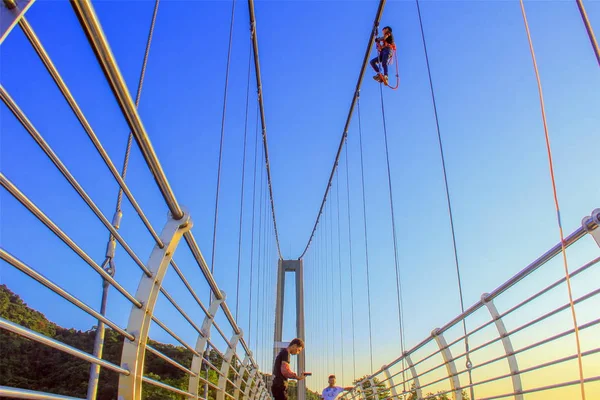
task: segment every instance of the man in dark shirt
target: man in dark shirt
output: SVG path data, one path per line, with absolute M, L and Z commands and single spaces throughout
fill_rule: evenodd
M 387 26 L 382 29 L 383 36 L 375 39 L 379 55 L 371 60 L 370 64 L 377 74 L 372 78 L 387 85 L 388 85 L 388 64 L 389 60 L 393 55 L 393 50 L 395 50 L 395 43 L 391 27 Z M 381 63 L 383 70 L 383 76 L 381 73 L 378 63 Z
M 287 348 L 281 350 L 277 357 L 276 357 L 273 369 L 273 382 L 271 390 L 275 400 L 287 400 L 287 379 L 295 379 L 299 381 L 305 379 L 305 374 L 298 375 L 291 370 L 290 363 L 290 355 L 298 355 L 304 348 L 304 343 L 301 339 L 297 338 L 292 340 Z

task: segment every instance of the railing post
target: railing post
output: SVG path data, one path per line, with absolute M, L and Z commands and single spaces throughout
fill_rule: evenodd
M 382 366 L 382 370 L 384 370 L 385 375 L 388 382 L 388 386 L 391 391 L 393 398 L 397 400 L 398 399 L 398 395 L 391 373 L 386 365 Z
M 188 212 L 184 210 L 184 216 L 176 221 L 170 213 L 160 236 L 164 247 L 155 246 L 146 265 L 151 274 L 150 278 L 143 272 L 135 297 L 142 303 L 141 309 L 133 305 L 130 313 L 127 331 L 135 336 L 135 340 L 124 339 L 121 361 L 121 366 L 130 371 L 130 375 L 120 375 L 118 392 L 119 400 L 140 400 L 142 393 L 142 384 L 146 347 L 153 314 L 163 280 L 176 248 L 184 233 L 190 230 L 193 224 Z
M 438 328 L 437 328 L 432 331 L 432 335 L 436 341 L 440 350 L 442 356 L 446 367 L 453 395 L 453 400 L 463 400 L 462 394 L 462 390 L 460 388 L 460 383 L 455 363 L 451 352 L 443 335 Z
M 582 225 L 585 231 L 590 234 L 595 241 L 598 246 L 600 246 L 600 207 L 592 211 L 591 216 L 585 217 L 582 221 Z M 598 227 L 593 230 L 589 228 L 587 221 L 591 218 Z
M 486 305 L 493 319 L 504 347 L 507 361 L 509 365 L 513 387 L 513 390 L 515 394 L 514 399 L 517 400 L 523 400 L 522 389 L 522 384 L 517 359 L 514 353 L 514 349 L 506 328 L 492 299 L 489 299 L 489 293 L 484 293 L 481 297 L 482 303 Z
M 371 399 L 374 400 L 378 400 L 379 398 L 378 394 L 378 389 L 375 384 L 374 379 L 372 376 L 369 380 L 371 387 Z
M 192 358 L 191 371 L 194 372 L 195 376 L 190 376 L 188 386 L 188 392 L 195 394 L 197 397 L 201 382 L 201 371 L 203 363 L 203 355 L 205 351 L 206 344 L 210 337 L 210 332 L 215 316 L 221 305 L 225 301 L 226 295 L 222 290 L 222 298 L 218 299 L 213 296 L 209 307 L 208 312 L 203 321 L 201 328 L 202 333 L 198 335 L 195 350 L 199 355 L 194 354 Z M 208 393 L 206 393 L 206 398 L 208 398 Z
M 216 398 L 218 400 L 224 400 L 227 387 L 227 378 L 229 374 L 229 370 L 232 358 L 236 353 L 236 349 L 239 341 L 243 334 L 241 330 L 239 334 L 234 333 L 230 341 L 230 346 L 224 355 L 224 358 L 221 367 L 221 375 L 219 376 L 218 385 L 223 391 L 218 392 Z
M 240 395 L 242 382 L 248 368 L 248 366 L 250 362 L 250 355 L 247 354 L 244 359 L 243 361 L 238 375 L 234 381 L 235 382 L 234 393 L 234 400 L 238 400 Z M 248 383 L 246 383 L 247 387 Z
M 405 351 L 404 356 L 404 357 L 406 361 L 412 376 L 413 376 L 413 382 L 414 382 L 417 399 L 421 399 L 422 397 L 422 392 L 420 384 L 418 375 L 411 358 L 410 353 L 406 352 Z
M 254 382 L 256 375 L 257 369 L 250 361 L 249 369 L 250 371 L 246 386 L 244 392 L 244 396 L 243 394 L 244 399 L 250 399 L 250 398 L 252 394 L 252 386 Z
M 359 382 L 358 386 L 361 388 L 360 393 L 362 394 L 363 400 L 368 400 L 366 392 L 365 393 L 363 382 Z

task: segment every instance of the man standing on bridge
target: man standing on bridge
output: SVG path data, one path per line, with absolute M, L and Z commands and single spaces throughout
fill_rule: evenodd
M 282 349 L 276 358 L 273 369 L 273 382 L 271 390 L 275 400 L 288 400 L 287 391 L 287 379 L 294 379 L 300 381 L 306 378 L 305 373 L 299 375 L 292 371 L 290 365 L 290 355 L 297 355 L 301 353 L 304 348 L 304 343 L 302 339 L 296 338 L 290 342 L 287 348 Z
M 336 400 L 339 394 L 345 391 L 350 391 L 354 388 L 350 386 L 348 387 L 344 387 L 336 386 L 336 375 L 329 375 L 329 386 L 323 390 L 321 397 L 324 400 Z

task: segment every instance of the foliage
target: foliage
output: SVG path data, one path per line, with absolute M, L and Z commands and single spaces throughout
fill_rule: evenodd
M 89 376 L 90 364 L 73 356 L 0 329 L 0 386 L 8 386 L 69 396 L 85 398 Z M 27 328 L 88 353 L 92 354 L 96 328 L 86 331 L 62 328 L 48 320 L 43 314 L 28 307 L 19 296 L 10 291 L 5 285 L 0 285 L 0 316 Z M 183 390 L 187 390 L 189 376 L 184 372 L 151 353 L 146 352 L 145 375 L 155 380 Z M 124 337 L 108 327 L 105 333 L 105 344 L 102 358 L 119 366 Z M 102 368 L 101 373 L 97 400 L 113 400 L 117 398 L 119 374 Z M 192 354 L 186 348 L 149 340 L 149 344 L 156 349 L 182 365 L 191 366 Z M 181 399 L 185 397 L 144 382 L 143 389 L 143 400 Z M 216 352 L 210 352 L 209 359 L 216 368 L 221 368 L 222 361 Z M 214 384 L 218 383 L 218 373 L 209 369 L 208 380 Z M 215 400 L 215 391 L 209 389 L 209 400 Z

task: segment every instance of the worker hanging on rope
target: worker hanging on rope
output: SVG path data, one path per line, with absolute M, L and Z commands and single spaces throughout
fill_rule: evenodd
M 388 74 L 388 65 L 392 63 L 396 47 L 391 27 L 387 26 L 382 29 L 383 36 L 375 39 L 378 52 L 378 56 L 374 58 L 369 62 L 377 74 L 372 78 L 377 81 L 386 85 L 389 85 Z M 380 63 L 383 69 L 383 75 L 381 72 L 379 65 Z

